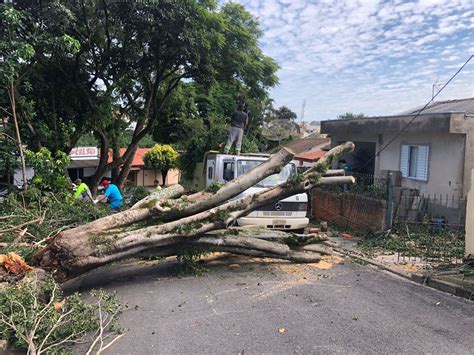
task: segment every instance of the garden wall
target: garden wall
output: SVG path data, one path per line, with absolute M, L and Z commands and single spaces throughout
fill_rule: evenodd
M 312 189 L 312 213 L 313 217 L 319 220 L 327 221 L 329 225 L 333 224 L 341 227 L 345 227 L 357 231 L 363 231 L 370 230 L 378 232 L 385 229 L 386 207 L 386 201 L 370 198 L 360 195 L 346 192 L 344 193 L 337 193 L 325 191 L 317 189 Z

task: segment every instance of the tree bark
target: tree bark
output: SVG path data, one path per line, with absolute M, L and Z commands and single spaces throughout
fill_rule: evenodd
M 119 189 L 123 190 L 126 181 L 129 174 L 130 170 L 131 169 L 134 157 L 138 148 L 138 146 L 134 146 L 132 149 L 132 153 L 124 163 L 121 168 L 117 178 L 115 182 Z
M 104 133 L 98 133 L 100 144 L 100 155 L 99 164 L 94 174 L 90 179 L 90 183 L 89 188 L 94 197 L 97 195 L 99 182 L 107 171 L 107 165 L 109 150 L 109 146 L 107 138 Z
M 227 185 L 216 193 L 204 198 L 205 194 L 201 194 L 196 202 L 179 209 L 179 205 L 165 202 L 182 200 L 165 200 L 165 194 L 147 202 L 143 201 L 136 207 L 124 212 L 106 217 L 80 227 L 62 232 L 50 240 L 47 246 L 36 256 L 41 267 L 55 269 L 57 276 L 64 280 L 78 275 L 99 266 L 139 255 L 149 250 L 163 247 L 179 249 L 177 245 L 181 243 L 195 243 L 209 245 L 223 249 L 252 253 L 260 253 L 279 256 L 290 260 L 301 261 L 317 260 L 319 256 L 314 255 L 310 256 L 288 251 L 287 247 L 275 246 L 273 242 L 240 239 L 230 236 L 210 237 L 201 236 L 212 231 L 225 229 L 234 223 L 237 219 L 262 206 L 311 189 L 322 185 L 354 183 L 354 177 L 348 176 L 322 177 L 330 162 L 339 155 L 352 150 L 354 146 L 351 142 L 333 149 L 310 169 L 306 172 L 285 183 L 237 200 L 227 201 L 270 174 L 278 166 L 282 167 L 287 158 L 293 155 L 288 152 L 282 151 L 279 157 L 273 158 Z M 177 217 L 160 225 L 155 212 L 159 207 L 168 218 L 171 214 Z M 136 224 L 135 221 L 143 221 L 149 225 Z M 180 193 L 178 188 L 175 193 Z M 174 196 L 168 191 L 169 196 Z
M 115 160 L 119 159 L 120 157 L 120 147 L 116 141 L 117 140 L 114 140 L 112 146 L 112 159 Z M 120 168 L 118 165 L 111 170 L 112 181 L 117 181 L 120 173 Z
M 17 142 L 21 165 L 22 170 L 23 188 L 26 192 L 28 185 L 26 170 L 26 165 L 20 131 L 17 117 L 16 104 L 15 86 L 13 81 L 11 81 L 8 90 L 12 112 L 15 130 L 16 140 Z
M 160 221 L 171 221 L 202 212 L 214 206 L 219 205 L 254 185 L 259 181 L 272 174 L 281 170 L 284 165 L 292 159 L 293 155 L 288 149 L 283 149 L 274 155 L 269 159 L 251 171 L 226 184 L 215 193 L 205 192 L 201 192 L 173 200 L 184 192 L 181 187 L 176 195 L 169 194 L 169 188 L 165 189 L 157 195 L 155 193 L 134 205 L 132 209 L 99 219 L 86 225 L 64 231 L 61 235 L 65 237 L 71 236 L 74 237 L 87 235 L 91 237 L 102 234 L 106 230 L 119 228 L 154 217 L 159 217 Z M 160 208 L 165 203 L 170 205 L 166 208 Z M 133 210 L 140 207 L 140 211 Z
M 166 186 L 166 180 L 168 173 L 169 170 L 167 170 L 163 169 L 162 171 L 161 169 L 162 181 L 162 186 Z

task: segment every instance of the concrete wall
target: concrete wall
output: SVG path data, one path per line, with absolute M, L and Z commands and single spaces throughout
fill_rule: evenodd
M 464 180 L 463 192 L 466 196 L 471 187 L 472 182 L 471 178 L 472 178 L 471 172 L 474 167 L 474 115 L 452 114 L 450 130 L 451 133 L 458 133 L 466 135 L 466 145 L 464 163 L 464 175 L 463 182 Z
M 471 184 L 470 191 L 468 194 L 467 208 L 465 236 L 465 242 L 466 247 L 465 254 L 466 258 L 474 260 L 474 168 L 471 172 Z
M 159 185 L 162 185 L 162 176 L 160 170 L 144 169 L 137 172 L 137 181 L 136 179 L 137 186 L 142 186 L 149 187 L 156 186 L 155 181 L 157 179 Z M 168 185 L 177 184 L 179 181 L 179 177 L 180 173 L 178 169 L 173 169 L 168 172 L 166 183 Z
M 383 170 L 400 170 L 400 164 L 401 144 L 426 145 L 430 146 L 428 169 L 428 182 L 407 178 L 402 178 L 402 187 L 417 189 L 421 194 L 432 195 L 437 194 L 448 195 L 457 197 L 466 195 L 465 181 L 466 137 L 471 140 L 473 136 L 438 131 L 432 132 L 405 133 L 396 138 L 375 160 L 375 176 Z M 341 141 L 349 141 L 376 142 L 376 152 L 394 137 L 396 133 L 374 134 L 356 134 L 346 131 L 331 134 L 333 147 Z M 472 152 L 472 159 L 467 164 L 474 165 L 474 142 L 470 142 L 469 148 Z
M 463 183 L 465 144 L 466 136 L 461 134 L 438 133 L 436 134 L 410 133 L 401 135 L 380 154 L 378 167 L 378 171 L 385 170 L 400 170 L 400 164 L 401 146 L 406 144 L 421 145 L 429 145 L 428 181 L 421 181 L 409 178 L 402 178 L 402 186 L 408 188 L 417 189 L 420 194 L 429 195 L 440 194 L 458 197 L 463 195 Z M 387 135 L 383 137 L 388 143 L 393 137 L 393 135 Z
M 330 225 L 333 224 L 353 230 L 363 232 L 368 230 L 377 231 L 381 231 L 385 229 L 386 202 L 383 200 L 378 200 L 358 195 L 346 193 L 333 193 L 316 189 L 312 189 L 312 213 L 315 218 L 322 221 L 327 221 Z
M 24 183 L 23 180 L 22 170 L 21 169 L 17 169 L 14 171 L 13 180 L 13 184 L 18 187 L 22 187 Z M 26 177 L 28 181 L 32 179 L 34 176 L 34 169 L 31 167 L 26 166 Z

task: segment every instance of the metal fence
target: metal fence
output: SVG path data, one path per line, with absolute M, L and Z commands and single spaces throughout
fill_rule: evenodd
M 350 175 L 355 178 L 356 182 L 355 184 L 345 184 L 341 186 L 335 185 L 330 185 L 320 188 L 324 190 L 336 193 L 341 193 L 345 192 L 350 193 L 361 195 L 372 198 L 379 199 L 387 199 L 387 179 L 377 177 L 373 175 L 363 174 L 352 172 L 350 172 L 346 175 Z
M 380 235 L 375 237 L 365 239 L 362 243 L 363 246 L 378 249 L 390 251 L 396 254 L 397 262 L 402 263 L 406 262 L 410 263 L 429 264 L 433 266 L 447 266 L 461 264 L 465 249 L 464 229 L 456 229 L 440 228 L 436 225 L 425 223 L 395 222 L 391 229 Z
M 333 187 L 324 191 L 336 193 L 340 200 L 343 195 L 357 201 L 351 204 L 353 208 L 336 208 L 325 201 L 324 206 L 319 207 L 319 211 L 324 212 L 341 226 L 349 229 L 353 228 L 366 236 L 365 244 L 374 247 L 378 247 L 395 253 L 399 262 L 412 261 L 440 264 L 452 264 L 461 263 L 465 246 L 464 234 L 467 200 L 460 196 L 440 194 L 428 195 L 419 194 L 417 190 L 393 186 L 392 181 L 370 175 L 353 173 L 357 183 L 351 186 Z M 385 232 L 373 234 L 369 232 L 369 226 L 384 226 Z M 378 200 L 385 203 L 375 204 L 371 199 Z M 367 226 L 365 233 L 359 226 Z M 317 204 L 321 202 L 316 200 L 312 203 Z
M 465 249 L 465 237 L 466 199 L 458 196 L 442 195 L 427 195 L 402 194 L 394 199 L 394 222 L 389 237 L 395 248 L 399 261 L 416 261 L 428 263 L 434 263 L 449 265 L 462 263 Z
M 431 223 L 438 228 L 463 229 L 465 224 L 466 210 L 467 202 L 465 198 L 459 196 L 441 195 L 419 195 L 407 193 L 405 194 L 401 193 L 393 197 L 394 211 L 394 220 L 412 223 Z

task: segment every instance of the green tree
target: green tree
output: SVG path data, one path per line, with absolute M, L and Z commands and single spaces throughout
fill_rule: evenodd
M 189 140 L 183 153 L 180 157 L 179 165 L 185 177 L 189 179 L 193 177 L 194 170 L 197 162 L 202 161 L 204 156 L 205 152 L 212 150 L 221 151 L 226 141 L 229 129 L 229 126 L 221 120 L 212 118 L 211 121 L 211 128 L 209 129 L 201 123 L 201 127 L 194 133 L 193 137 Z M 250 153 L 259 151 L 257 142 L 250 137 L 244 135 L 242 145 L 242 152 Z
M 6 113 L 13 119 L 14 131 L 22 169 L 23 187 L 27 190 L 26 166 L 17 113 L 17 92 L 19 83 L 25 69 L 31 62 L 35 54 L 35 50 L 31 44 L 31 32 L 26 23 L 26 15 L 10 6 L 4 5 L 0 5 L 0 53 L 2 53 L 0 60 L 0 81 L 2 89 L 2 95 L 7 94 L 9 107 Z
M 289 108 L 285 106 L 281 106 L 276 110 L 274 112 L 274 117 L 277 119 L 282 119 L 286 120 L 293 121 L 297 118 L 297 114 L 289 109 Z
M 7 182 L 7 186 L 9 191 L 11 188 L 11 183 L 13 174 L 15 169 L 21 166 L 18 161 L 18 147 L 16 143 L 16 139 L 14 137 L 14 131 L 7 122 L 2 114 L 2 121 L 0 131 L 0 178 Z
M 26 170 L 22 137 L 26 137 L 26 145 L 35 149 L 41 147 L 41 143 L 34 145 L 32 137 L 36 143 L 40 142 L 38 133 L 32 121 L 36 115 L 36 102 L 29 97 L 35 92 L 32 83 L 49 82 L 52 78 L 40 77 L 38 81 L 32 76 L 42 58 L 52 58 L 54 52 L 60 51 L 64 56 L 71 56 L 79 50 L 80 44 L 72 37 L 60 32 L 53 33 L 45 31 L 41 21 L 37 21 L 30 12 L 24 10 L 23 4 L 16 9 L 12 3 L 0 5 L 0 51 L 2 55 L 0 59 L 0 98 L 3 113 L 12 120 L 18 148 L 18 153 L 22 168 L 24 185 L 26 190 Z M 58 142 L 59 134 L 51 134 L 47 142 Z M 8 131 L 9 122 L 3 126 Z
M 240 4 L 228 3 L 218 7 L 215 1 L 186 0 L 177 2 L 163 1 L 141 2 L 137 1 L 66 0 L 59 2 L 23 2 L 21 6 L 32 14 L 31 23 L 41 24 L 42 31 L 75 48 L 76 52 L 57 46 L 41 57 L 41 64 L 31 76 L 35 88 L 33 97 L 36 119 L 28 126 L 29 138 L 35 142 L 34 149 L 44 145 L 53 150 L 71 148 L 82 134 L 92 131 L 99 144 L 101 152 L 100 164 L 92 179 L 92 191 L 108 169 L 122 169 L 115 180 L 120 186 L 125 180 L 140 141 L 149 134 L 163 138 L 172 137 L 174 131 L 179 131 L 174 140 L 186 138 L 186 130 L 193 120 L 209 120 L 203 110 L 195 114 L 198 101 L 188 100 L 187 91 L 200 86 L 200 97 L 206 97 L 214 85 L 225 84 L 233 88 L 229 97 L 233 100 L 245 95 L 259 101 L 277 81 L 275 74 L 278 66 L 272 59 L 264 55 L 259 47 L 258 38 L 261 34 L 257 21 Z M 134 127 L 131 139 L 124 154 L 117 154 L 122 133 L 129 127 Z M 108 161 L 109 148 L 113 150 L 113 162 Z M 235 102 L 228 100 L 225 107 L 235 106 Z
M 178 161 L 179 155 L 177 151 L 171 146 L 166 144 L 164 145 L 157 144 L 152 148 L 144 155 L 144 159 L 145 167 L 151 169 L 156 169 L 161 171 L 162 177 L 162 184 L 165 185 L 167 175 L 169 170 L 178 166 Z
M 356 114 L 351 112 L 347 112 L 345 113 L 337 116 L 339 117 L 336 118 L 344 120 L 345 119 L 361 119 L 369 117 L 362 113 Z
M 70 163 L 70 157 L 65 153 L 57 150 L 54 154 L 46 148 L 44 147 L 39 150 L 40 151 L 34 152 L 28 149 L 25 154 L 28 163 L 34 170 L 34 176 L 31 182 L 33 186 L 37 187 L 42 191 L 65 192 L 70 186 L 70 181 L 67 175 L 67 168 Z

